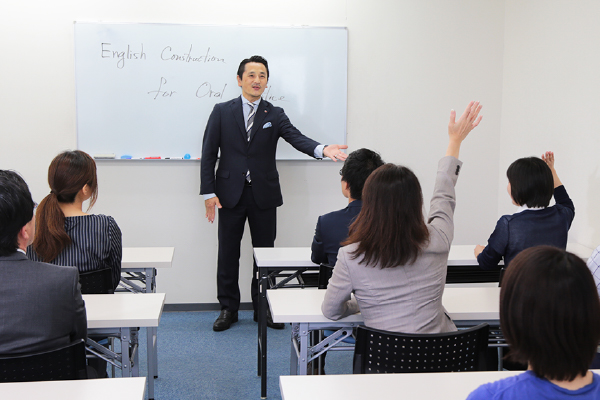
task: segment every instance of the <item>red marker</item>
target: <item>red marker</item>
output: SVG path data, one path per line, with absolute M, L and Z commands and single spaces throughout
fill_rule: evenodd
M 146 157 L 143 159 L 161 159 L 161 157 Z

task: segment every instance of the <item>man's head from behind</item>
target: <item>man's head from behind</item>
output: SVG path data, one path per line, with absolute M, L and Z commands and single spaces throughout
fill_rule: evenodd
M 379 154 L 369 149 L 361 148 L 350 153 L 345 162 L 340 172 L 342 183 L 342 190 L 346 185 L 351 199 L 356 200 L 362 200 L 362 192 L 365 182 L 372 172 L 384 163 Z
M 22 243 L 25 232 L 28 236 L 28 240 L 33 238 L 33 220 L 35 204 L 27 185 L 20 175 L 13 171 L 0 170 L 0 256 L 6 256 L 15 252 L 19 248 L 20 240 Z M 23 227 L 25 230 L 22 234 Z

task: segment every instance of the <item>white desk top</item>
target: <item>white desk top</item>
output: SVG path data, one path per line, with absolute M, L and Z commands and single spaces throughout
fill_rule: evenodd
M 254 254 L 257 265 L 257 267 L 309 267 L 319 266 L 311 261 L 311 247 L 275 247 L 273 248 L 254 248 Z
M 132 399 L 144 400 L 146 377 L 131 377 L 129 378 L 95 379 L 81 380 L 59 381 L 28 382 L 20 383 L 0 383 L 0 398 L 8 400 L 17 399 L 74 400 L 103 400 L 107 399 L 116 400 L 134 400 Z
M 299 289 L 289 288 L 290 289 L 267 290 L 267 296 L 274 322 L 289 323 L 325 323 L 332 322 L 321 313 L 321 306 L 326 290 L 320 290 L 312 288 Z M 445 287 L 442 303 L 453 321 L 480 320 L 499 320 L 499 287 Z M 348 316 L 340 320 L 344 322 L 364 322 L 361 313 Z
M 122 268 L 171 268 L 174 252 L 174 247 L 124 247 L 122 257 Z
M 151 293 L 127 294 L 96 294 L 82 295 L 86 306 L 88 329 L 110 328 L 133 327 L 158 327 L 165 300 L 165 293 Z
M 276 247 L 274 248 L 254 248 L 254 255 L 258 267 L 301 267 L 316 266 L 311 260 L 311 247 Z M 459 265 L 463 266 L 472 265 L 478 265 L 474 253 L 475 245 L 452 245 L 449 253 L 448 266 Z M 586 261 L 594 250 L 577 243 L 567 243 L 567 250 L 577 255 Z
M 283 400 L 325 400 L 342 399 L 346 400 L 387 399 L 436 400 L 442 398 L 448 400 L 458 399 L 463 400 L 475 389 L 482 384 L 522 373 L 524 371 L 486 371 L 484 372 L 426 373 L 406 374 L 368 374 L 350 375 L 280 376 L 280 387 Z

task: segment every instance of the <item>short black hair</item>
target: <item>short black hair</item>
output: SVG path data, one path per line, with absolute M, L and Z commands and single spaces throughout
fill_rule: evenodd
M 252 57 L 242 60 L 238 68 L 238 76 L 241 80 L 243 78 L 243 74 L 245 70 L 245 65 L 250 62 L 259 63 L 263 64 L 265 66 L 267 74 L 267 81 L 269 77 L 269 72 L 268 63 L 266 59 L 261 56 L 257 55 L 252 56 Z
M 578 376 L 585 375 L 595 355 L 600 338 L 600 301 L 594 280 L 590 271 L 582 259 L 564 250 L 549 246 L 535 246 L 522 251 L 511 261 L 503 278 L 500 299 L 500 319 L 502 331 L 510 347 L 509 359 L 529 365 L 538 376 L 548 379 L 565 380 L 571 381 Z
M 541 159 L 537 157 L 519 158 L 511 164 L 507 171 L 507 177 L 511 186 L 511 195 L 514 201 L 519 205 L 526 205 L 529 207 L 547 207 L 553 195 L 554 187 L 554 183 L 552 173 L 547 164 Z
M 343 181 L 347 182 L 350 190 L 350 194 L 353 199 L 358 200 L 362 200 L 362 193 L 365 182 L 372 172 L 384 163 L 379 154 L 371 150 L 365 148 L 361 148 L 350 153 L 345 161 L 340 173 Z
M 15 252 L 18 248 L 18 235 L 20 230 L 28 223 L 32 220 L 34 211 L 35 205 L 28 187 L 22 177 L 17 172 L 6 170 L 0 170 L 0 256 L 7 256 Z

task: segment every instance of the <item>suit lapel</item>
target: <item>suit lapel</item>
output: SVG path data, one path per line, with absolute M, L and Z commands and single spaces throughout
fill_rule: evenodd
M 260 101 L 251 132 L 250 143 L 253 141 L 259 128 L 261 127 L 264 120 L 271 108 L 271 104 L 264 100 Z
M 235 119 L 240 129 L 244 142 L 247 142 L 247 137 L 244 118 L 243 113 L 241 97 L 237 97 L 233 102 L 231 106 L 231 109 Z

